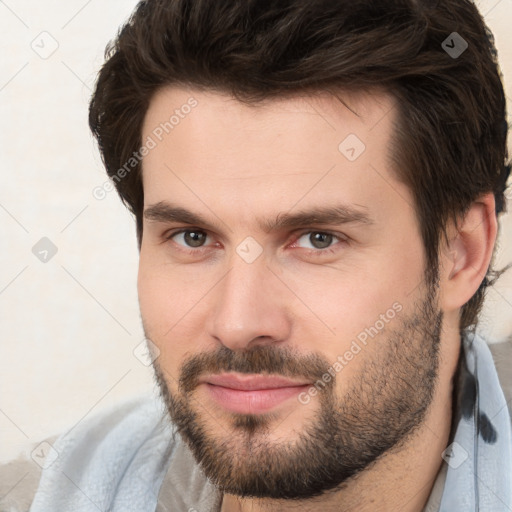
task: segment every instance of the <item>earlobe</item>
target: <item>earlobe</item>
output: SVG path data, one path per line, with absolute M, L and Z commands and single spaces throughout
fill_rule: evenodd
M 459 224 L 458 228 L 440 255 L 440 263 L 443 270 L 441 276 L 443 290 L 442 295 L 443 309 L 448 312 L 462 307 L 475 293 L 485 277 L 491 261 L 497 234 L 497 223 L 493 193 L 488 193 L 473 203 Z

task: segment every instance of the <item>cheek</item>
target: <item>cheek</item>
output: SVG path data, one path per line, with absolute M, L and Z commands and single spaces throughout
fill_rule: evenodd
M 412 250 L 409 242 L 407 251 L 389 250 L 383 247 L 377 250 L 375 255 L 368 257 L 360 268 L 352 268 L 350 272 L 327 273 L 321 279 L 311 283 L 303 282 L 297 290 L 302 300 L 318 318 L 314 318 L 309 314 L 303 317 L 301 332 L 308 332 L 307 338 L 314 342 L 309 348 L 321 352 L 333 365 L 342 355 L 345 375 L 356 373 L 366 358 L 379 348 L 385 346 L 391 331 L 400 328 L 400 323 L 406 313 L 412 311 L 413 302 L 423 275 L 423 259 L 421 248 Z
M 175 375 L 178 365 L 192 351 L 197 351 L 201 349 L 199 345 L 204 338 L 204 316 L 206 312 L 202 300 L 211 286 L 208 281 L 196 272 L 181 271 L 167 263 L 163 263 L 159 257 L 155 257 L 150 251 L 141 250 L 138 277 L 138 293 L 140 310 L 146 335 L 160 350 L 160 366 Z
M 162 280 L 157 278 L 156 273 L 145 266 L 142 259 L 139 265 L 138 282 L 138 295 L 141 314 L 144 321 L 145 327 L 150 329 L 154 335 L 157 322 L 162 320 L 162 311 L 169 310 L 164 302 L 173 295 L 170 293 L 166 293 L 166 288 Z
M 137 286 L 140 309 L 145 328 L 147 333 L 156 344 L 161 344 L 164 337 L 175 322 L 175 316 L 177 312 L 176 303 L 180 293 L 178 289 L 180 285 L 176 280 L 169 277 L 170 272 L 165 270 L 161 264 L 149 255 L 149 251 L 145 251 L 143 246 L 140 255 Z
M 158 349 L 158 358 L 156 362 L 159 366 L 164 379 L 171 392 L 176 392 L 175 384 L 179 378 L 179 365 L 185 356 L 185 344 L 179 342 L 177 337 L 183 335 L 178 333 L 180 325 L 176 326 L 179 319 L 177 312 L 176 297 L 179 295 L 171 280 L 163 276 L 161 272 L 154 270 L 159 267 L 147 265 L 147 262 L 141 254 L 138 277 L 138 289 L 139 303 L 145 334 Z
M 324 323 L 340 334 L 354 334 L 354 329 L 360 329 L 372 324 L 397 301 L 404 306 L 414 296 L 413 292 L 421 282 L 423 276 L 421 258 L 418 254 L 407 253 L 404 257 L 399 257 L 395 251 L 383 247 L 346 270 L 329 272 L 326 267 L 324 275 L 310 282 L 297 283 L 297 288 L 304 303 L 317 313 Z

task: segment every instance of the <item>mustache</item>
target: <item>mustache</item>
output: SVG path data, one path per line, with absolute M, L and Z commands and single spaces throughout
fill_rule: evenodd
M 198 386 L 200 377 L 205 374 L 217 374 L 227 372 L 234 372 L 250 374 L 271 374 L 285 377 L 306 379 L 315 382 L 323 377 L 332 365 L 323 357 L 317 354 L 300 354 L 290 348 L 277 348 L 271 345 L 263 345 L 244 350 L 235 351 L 223 346 L 213 352 L 205 352 L 188 357 L 183 363 L 180 370 L 179 387 L 185 393 L 190 393 Z M 326 388 L 334 385 L 335 377 L 331 375 L 331 380 L 327 383 Z

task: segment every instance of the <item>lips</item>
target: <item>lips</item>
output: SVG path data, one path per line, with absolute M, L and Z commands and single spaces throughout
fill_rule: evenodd
M 257 414 L 271 410 L 311 386 L 311 382 L 294 380 L 278 376 L 266 375 L 252 375 L 227 373 L 219 375 L 211 375 L 203 377 L 200 381 L 211 399 L 226 410 L 244 414 Z
M 252 391 L 281 388 L 306 385 L 311 383 L 304 381 L 297 381 L 284 378 L 279 376 L 253 375 L 236 374 L 230 373 L 231 374 L 214 375 L 206 377 L 201 380 L 210 384 L 238 390 Z

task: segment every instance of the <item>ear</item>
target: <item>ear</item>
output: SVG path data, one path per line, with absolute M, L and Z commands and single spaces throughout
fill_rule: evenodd
M 441 305 L 442 310 L 446 312 L 452 312 L 462 307 L 475 293 L 484 279 L 491 261 L 497 234 L 497 220 L 495 210 L 495 202 L 493 193 L 487 193 L 473 203 L 466 214 L 460 221 L 457 227 L 451 226 L 449 230 L 449 243 L 443 241 L 440 253 L 440 269 Z

